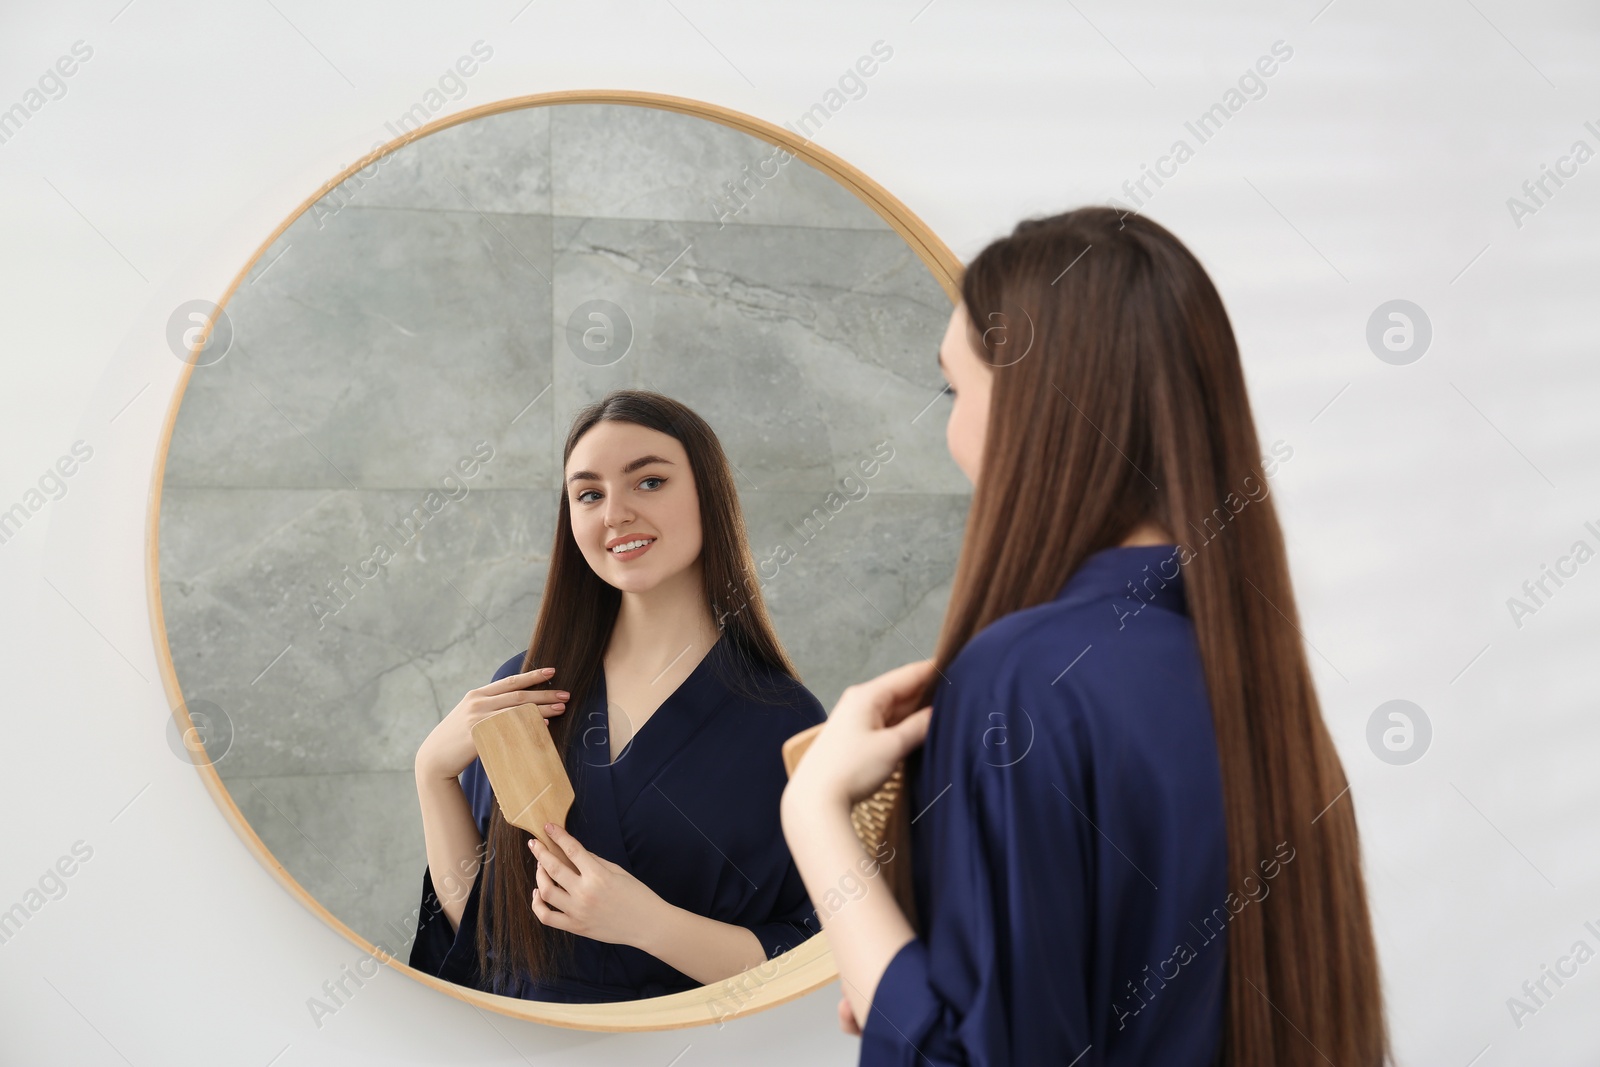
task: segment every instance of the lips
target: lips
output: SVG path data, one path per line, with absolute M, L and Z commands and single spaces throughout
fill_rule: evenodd
M 617 560 L 630 560 L 636 558 L 646 552 L 653 544 L 656 538 L 640 535 L 613 538 L 607 544 L 607 551 Z M 614 550 L 615 546 L 633 544 L 638 546 L 629 550 L 619 552 Z

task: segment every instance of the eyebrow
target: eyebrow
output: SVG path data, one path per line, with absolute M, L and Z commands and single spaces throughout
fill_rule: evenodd
M 623 466 L 621 473 L 625 475 L 647 465 L 655 463 L 674 465 L 671 461 L 657 455 L 651 454 L 636 459 Z M 568 484 L 581 480 L 599 480 L 601 476 L 592 471 L 584 470 L 575 472 L 566 480 Z

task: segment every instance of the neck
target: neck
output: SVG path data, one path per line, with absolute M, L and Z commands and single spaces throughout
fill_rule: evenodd
M 697 562 L 645 593 L 624 591 L 618 613 L 605 653 L 606 659 L 621 659 L 663 669 L 682 656 L 697 660 L 714 645 L 720 634 L 705 596 L 701 562 Z
M 1152 521 L 1147 520 L 1134 528 L 1118 547 L 1133 547 L 1172 544 L 1174 540 L 1164 529 Z

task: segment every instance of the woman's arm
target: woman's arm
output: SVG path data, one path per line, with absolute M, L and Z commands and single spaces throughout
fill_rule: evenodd
M 785 838 L 829 940 L 844 991 L 858 1023 L 864 1022 L 880 979 L 898 951 L 916 936 L 887 885 L 876 878 L 878 866 L 857 837 L 849 817 L 853 804 L 871 794 L 926 734 L 932 708 L 914 709 L 932 674 L 932 661 L 924 660 L 894 669 L 869 682 L 848 687 L 795 770 L 782 796 L 780 811 Z M 854 898 L 845 892 L 863 883 L 867 888 Z
M 519 706 L 533 706 L 546 718 L 563 713 L 568 692 L 548 689 L 529 690 L 525 687 L 550 680 L 555 668 L 512 674 L 472 690 L 436 725 L 416 752 L 414 767 L 425 837 L 425 849 L 435 893 L 453 930 L 458 928 L 484 852 L 484 843 L 457 777 L 478 757 L 471 728 L 488 716 Z
M 477 875 L 483 844 L 466 797 L 455 776 L 440 778 L 428 773 L 419 763 L 415 771 L 424 832 L 427 863 L 433 878 L 435 892 L 452 930 L 458 929 L 466 902 Z
M 851 802 L 844 794 L 808 793 L 803 788 L 786 790 L 782 803 L 784 833 L 825 932 L 838 969 L 843 990 L 858 1024 L 865 1019 L 879 981 L 897 952 L 916 934 L 890 892 L 888 885 L 875 877 L 879 866 L 858 838 L 850 819 Z M 859 896 L 846 896 L 843 887 L 866 886 Z M 830 912 L 829 901 L 843 901 Z
M 702 984 L 710 984 L 731 977 L 764 961 L 766 953 L 759 939 L 748 928 L 711 919 L 658 899 L 660 906 L 658 916 L 651 924 L 650 933 L 637 947 L 647 952 Z

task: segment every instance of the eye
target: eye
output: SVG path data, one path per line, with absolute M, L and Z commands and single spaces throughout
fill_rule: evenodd
M 589 503 L 583 498 L 590 493 L 596 493 L 599 491 L 590 489 L 591 490 L 585 490 L 577 494 L 574 499 L 580 503 Z
M 656 476 L 648 476 L 640 482 L 642 488 L 646 482 L 656 482 L 664 485 L 666 479 Z M 657 490 L 649 490 L 653 492 Z

